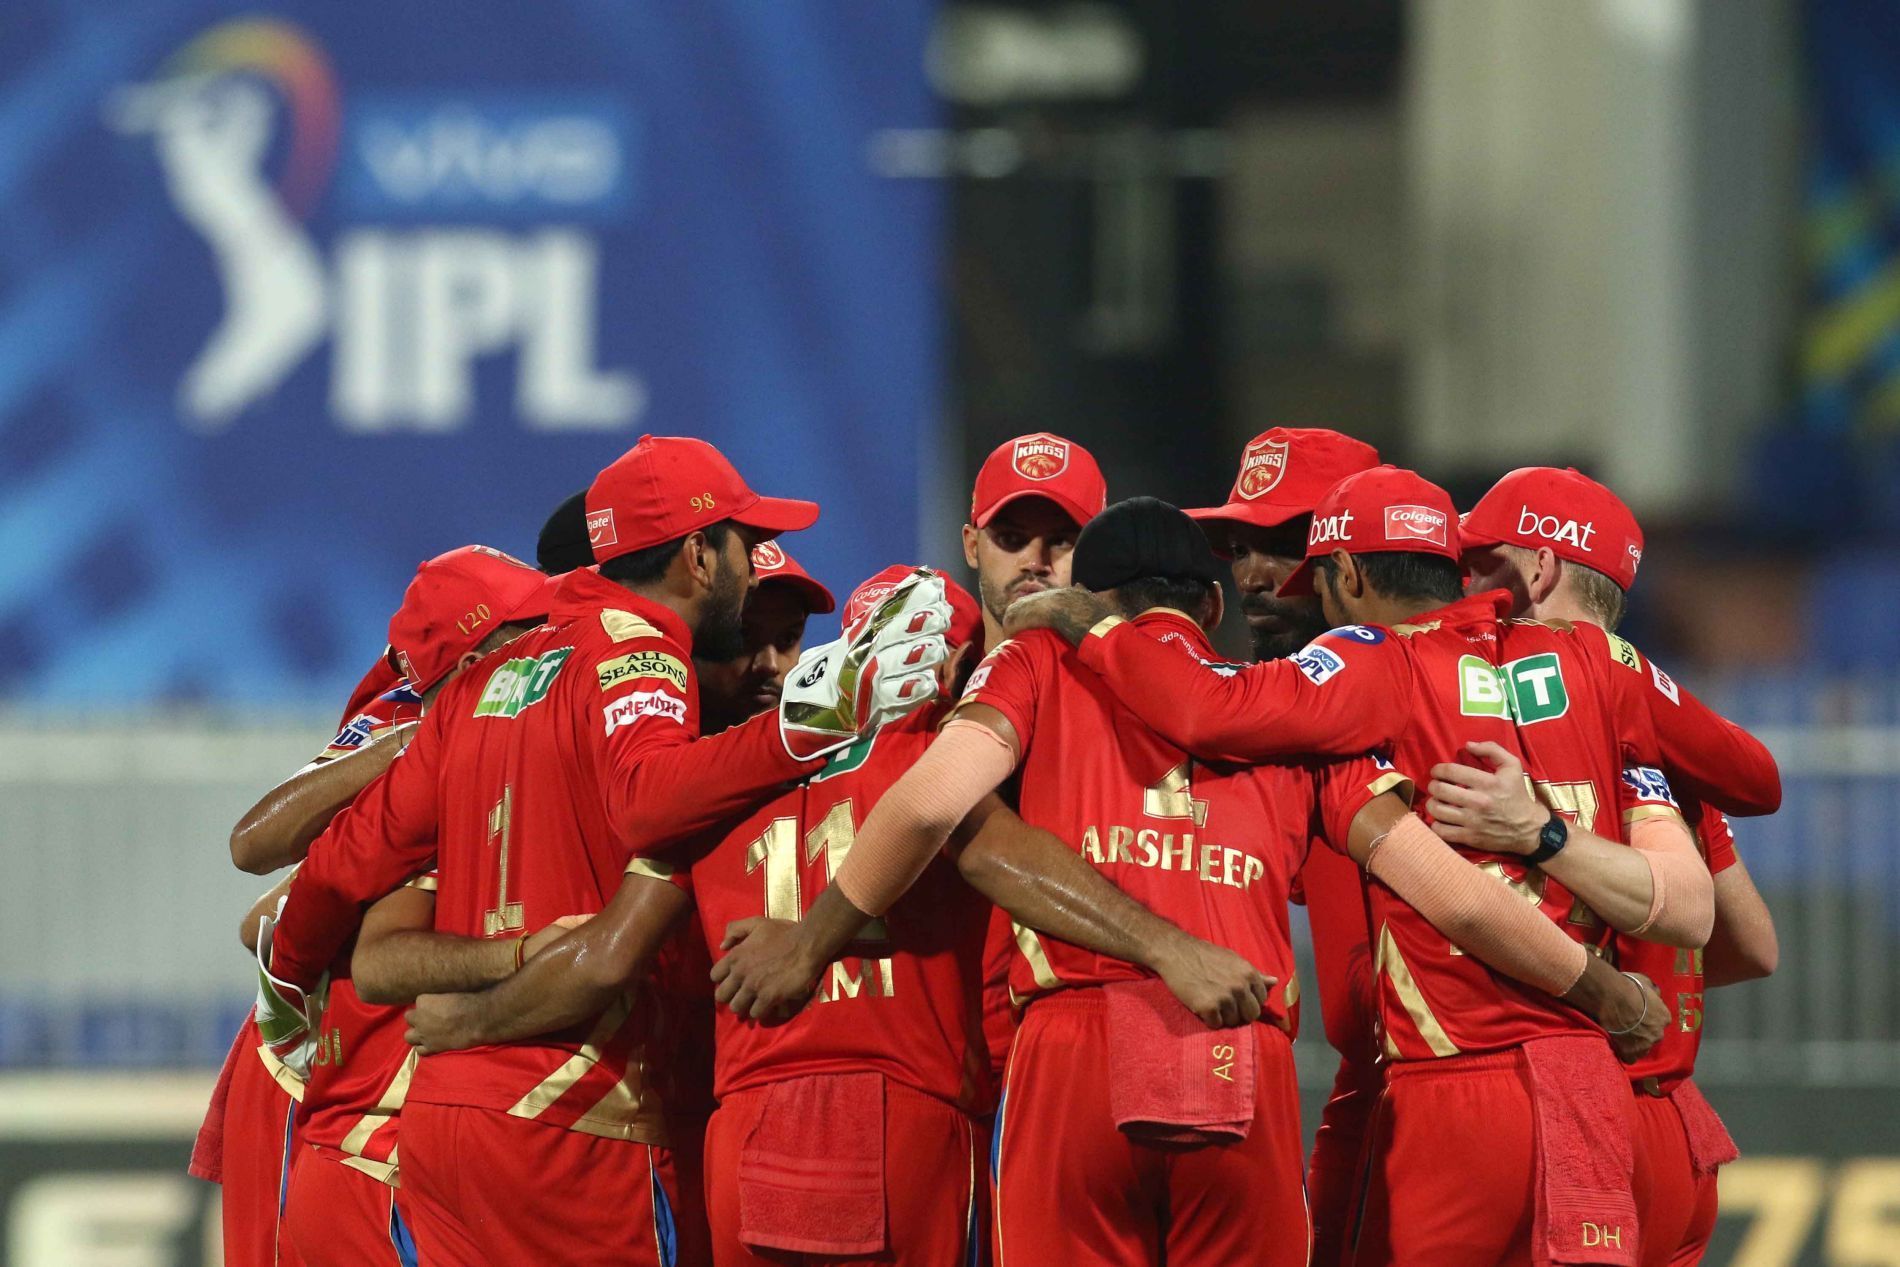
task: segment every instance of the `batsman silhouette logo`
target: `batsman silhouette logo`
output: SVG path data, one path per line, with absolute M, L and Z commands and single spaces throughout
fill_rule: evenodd
M 222 315 L 178 381 L 177 406 L 186 424 L 215 433 L 235 424 L 330 342 L 328 412 L 350 432 L 451 432 L 474 415 L 478 359 L 515 352 L 514 413 L 527 429 L 568 432 L 627 429 L 646 408 L 646 388 L 632 371 L 597 366 L 600 241 L 584 224 L 624 216 L 628 184 L 627 107 L 611 95 L 442 90 L 352 93 L 346 117 L 338 78 L 323 47 L 297 26 L 277 19 L 239 18 L 210 27 L 165 60 L 150 81 L 121 87 L 106 102 L 107 121 L 120 132 L 150 140 L 172 209 L 206 243 L 223 297 Z

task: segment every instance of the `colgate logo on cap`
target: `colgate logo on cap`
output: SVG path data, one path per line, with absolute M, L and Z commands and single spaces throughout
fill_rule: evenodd
M 614 512 L 610 507 L 599 511 L 589 512 L 586 517 L 586 525 L 590 547 L 596 549 L 617 544 L 617 534 L 615 526 Z
M 754 547 L 751 552 L 751 560 L 756 571 L 769 572 L 778 570 L 786 566 L 786 559 L 779 547 L 774 542 L 764 542 Z
M 842 626 L 848 637 L 855 628 L 868 614 L 876 609 L 897 587 L 898 582 L 878 582 L 861 587 L 850 599 L 843 616 Z
M 1263 437 L 1246 446 L 1235 488 L 1236 497 L 1246 500 L 1254 500 L 1273 490 L 1281 480 L 1286 471 L 1289 447 L 1286 441 Z
M 1070 447 L 1068 443 L 1044 432 L 1016 440 L 1012 455 L 1012 466 L 1021 475 L 1029 480 L 1042 481 L 1054 478 L 1067 469 L 1070 457 Z
M 1449 515 L 1430 507 L 1415 505 L 1387 506 L 1385 513 L 1385 540 L 1390 541 L 1422 541 L 1442 547 L 1448 546 Z

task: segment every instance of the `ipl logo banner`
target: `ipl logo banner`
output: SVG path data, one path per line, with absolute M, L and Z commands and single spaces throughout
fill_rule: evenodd
M 365 91 L 345 102 L 324 49 L 295 26 L 277 19 L 239 18 L 210 28 L 167 59 L 151 81 L 123 87 L 108 102 L 108 118 L 123 133 L 150 138 L 174 209 L 207 246 L 223 295 L 223 316 L 180 377 L 178 411 L 194 427 L 211 433 L 229 427 L 329 344 L 329 412 L 349 432 L 453 432 L 474 416 L 478 360 L 511 351 L 515 358 L 514 412 L 526 428 L 547 431 L 625 430 L 644 412 L 647 391 L 631 370 L 599 365 L 597 309 L 602 243 L 589 226 L 621 220 L 632 204 L 637 136 L 628 104 L 607 92 Z M 311 214 L 327 195 L 338 227 L 326 242 L 312 229 Z M 279 176 L 267 170 L 276 150 L 284 152 Z

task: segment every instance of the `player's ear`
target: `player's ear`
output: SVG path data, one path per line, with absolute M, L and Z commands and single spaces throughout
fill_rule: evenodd
M 973 525 L 967 523 L 962 526 L 961 533 L 963 552 L 966 565 L 973 569 L 978 566 L 977 553 L 977 541 L 981 531 Z
M 1364 597 L 1364 579 L 1355 556 L 1343 549 L 1336 549 L 1331 552 L 1330 558 L 1334 568 L 1337 593 L 1356 598 Z
M 686 562 L 688 573 L 695 582 L 706 588 L 712 588 L 718 565 L 719 552 L 715 549 L 704 531 L 695 530 L 686 537 L 682 546 L 682 556 Z
M 1210 585 L 1205 605 L 1208 617 L 1201 622 L 1204 629 L 1210 633 L 1220 625 L 1224 615 L 1224 587 L 1218 583 Z
M 1547 600 L 1555 591 L 1561 582 L 1562 563 L 1548 546 L 1538 548 L 1535 555 L 1535 565 L 1531 576 L 1526 579 L 1527 597 L 1531 603 L 1538 604 Z

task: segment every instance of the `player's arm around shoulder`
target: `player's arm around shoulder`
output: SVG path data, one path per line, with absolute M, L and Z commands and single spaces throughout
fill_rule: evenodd
M 1737 850 L 1731 824 L 1725 814 L 1703 805 L 1690 814 L 1695 824 L 1695 834 L 1713 878 L 1715 907 L 1714 925 L 1704 955 L 1705 985 L 1710 988 L 1764 978 L 1775 972 L 1779 958 L 1778 937 L 1772 916 Z

